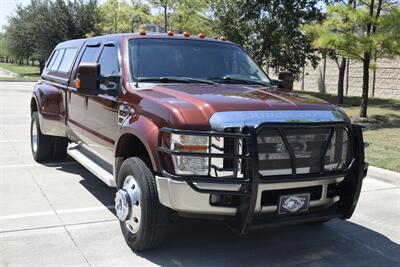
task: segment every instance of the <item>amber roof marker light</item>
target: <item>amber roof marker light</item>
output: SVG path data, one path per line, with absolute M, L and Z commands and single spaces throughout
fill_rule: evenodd
M 184 38 L 185 37 L 190 37 L 190 33 L 186 31 L 183 33 Z
M 139 35 L 143 36 L 146 35 L 146 31 L 144 29 L 140 29 L 142 30 L 139 30 Z
M 220 36 L 219 40 L 220 39 L 222 41 L 226 41 L 227 40 L 225 36 Z
M 174 36 L 174 35 L 173 31 L 168 31 L 167 34 L 167 36 Z
M 201 33 L 198 34 L 198 37 L 202 39 L 206 38 L 205 37 L 205 34 L 201 32 Z

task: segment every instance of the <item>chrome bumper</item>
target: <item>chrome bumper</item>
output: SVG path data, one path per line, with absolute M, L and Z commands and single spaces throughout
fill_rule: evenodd
M 237 208 L 231 207 L 218 207 L 210 205 L 210 193 L 201 193 L 194 190 L 184 181 L 178 181 L 164 177 L 156 176 L 156 181 L 159 200 L 161 204 L 176 211 L 180 212 L 198 214 L 216 215 L 235 216 L 237 213 Z M 273 190 L 297 188 L 316 186 L 322 186 L 322 194 L 320 199 L 311 201 L 310 206 L 311 208 L 318 207 L 328 207 L 339 201 L 339 195 L 328 199 L 327 194 L 328 185 L 334 183 L 340 183 L 345 177 L 338 177 L 340 178 L 335 178 L 307 181 L 260 184 L 257 193 L 257 198 L 254 213 L 257 215 L 272 213 L 276 212 L 278 207 L 276 205 L 272 206 L 262 206 L 261 201 L 262 193 L 266 191 Z M 197 183 L 196 186 L 202 189 L 215 190 L 239 190 L 233 187 L 237 185 L 217 184 Z

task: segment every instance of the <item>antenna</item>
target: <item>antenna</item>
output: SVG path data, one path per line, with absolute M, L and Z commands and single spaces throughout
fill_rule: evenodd
M 138 40 L 137 56 L 136 75 L 136 82 L 135 87 L 138 88 L 139 86 L 139 55 L 140 45 L 140 41 Z

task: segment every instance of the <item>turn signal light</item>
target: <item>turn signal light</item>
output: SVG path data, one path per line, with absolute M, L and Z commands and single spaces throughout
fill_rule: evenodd
M 179 151 L 188 152 L 196 152 L 200 153 L 201 152 L 206 153 L 208 150 L 208 146 L 200 145 L 181 144 L 175 144 L 175 149 Z
M 205 34 L 204 33 L 200 33 L 199 32 L 198 37 L 203 39 L 204 37 L 205 39 Z
M 81 83 L 80 78 L 76 78 L 75 81 L 75 85 L 76 89 L 80 89 Z
M 142 36 L 146 35 L 146 31 L 143 29 L 142 28 L 139 32 L 139 35 L 143 35 Z
M 174 36 L 174 35 L 173 31 L 168 31 L 167 34 L 169 36 Z
M 184 37 L 190 37 L 190 33 L 185 31 L 183 34 Z

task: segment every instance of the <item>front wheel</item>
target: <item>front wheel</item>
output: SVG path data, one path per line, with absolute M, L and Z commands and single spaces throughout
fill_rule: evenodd
M 115 199 L 115 210 L 120 222 L 121 229 L 127 244 L 135 251 L 144 251 L 156 247 L 162 242 L 165 235 L 168 218 L 168 210 L 159 203 L 155 179 L 151 171 L 141 159 L 136 157 L 131 157 L 124 161 L 119 172 L 117 183 L 118 190 Z

